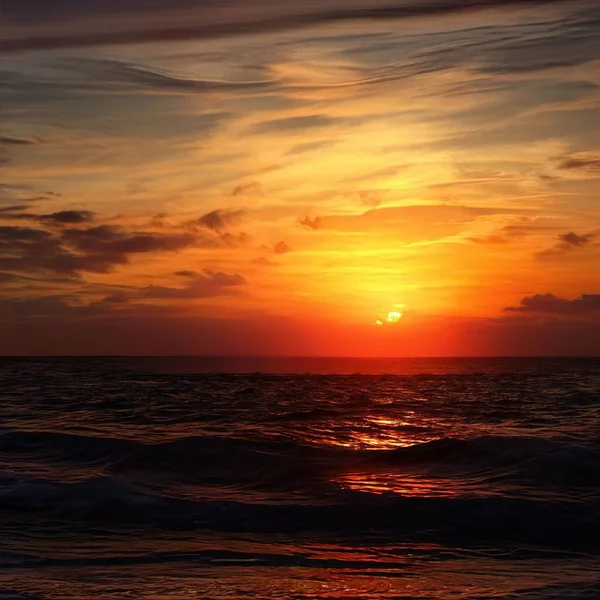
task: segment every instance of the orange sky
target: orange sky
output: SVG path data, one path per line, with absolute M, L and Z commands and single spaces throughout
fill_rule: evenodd
M 77 11 L 33 11 L 34 0 L 19 0 L 6 6 L 0 49 L 3 118 L 0 127 L 0 348 L 2 354 L 313 354 L 357 356 L 575 354 L 600 354 L 600 128 L 600 47 L 597 42 L 600 13 L 596 2 L 487 2 L 487 10 L 456 10 L 460 2 L 303 2 L 293 7 L 262 0 L 250 4 L 175 1 L 166 12 L 147 2 L 81 2 Z M 396 323 L 374 324 L 396 310 L 404 314 Z

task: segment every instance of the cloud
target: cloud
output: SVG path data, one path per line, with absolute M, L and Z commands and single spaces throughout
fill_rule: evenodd
M 307 216 L 299 221 L 300 225 L 308 229 L 317 230 L 321 228 L 323 223 L 322 218 L 318 216 L 311 218 Z
M 242 232 L 234 232 L 228 231 L 229 227 L 239 224 L 244 220 L 246 212 L 244 210 L 224 209 L 219 209 L 208 213 L 199 218 L 185 223 L 187 229 L 197 233 L 204 230 L 205 237 L 201 240 L 197 240 L 198 244 L 204 247 L 219 248 L 235 248 L 247 246 L 251 242 L 252 238 L 249 234 Z
M 222 232 L 218 235 L 223 244 L 228 247 L 235 248 L 247 246 L 252 241 L 252 236 L 248 234 L 243 232 L 235 233 L 226 232 Z
M 558 165 L 559 170 L 565 171 L 587 178 L 600 178 L 600 153 L 592 152 L 572 154 L 561 158 Z
M 491 245 L 504 244 L 508 242 L 507 238 L 500 235 L 486 235 L 488 236 L 474 237 L 470 237 L 464 238 L 471 242 L 484 245 Z
M 195 12 L 190 10 L 194 5 L 178 0 L 168 14 L 163 10 L 145 10 L 141 0 L 130 2 L 119 8 L 112 2 L 101 10 L 101 18 L 95 20 L 103 25 L 96 28 L 82 27 L 81 23 L 87 18 L 88 24 L 99 11 L 98 7 L 90 10 L 90 3 L 83 4 L 69 21 L 64 18 L 70 11 L 52 13 L 40 10 L 40 0 L 12 0 L 5 9 L 5 33 L 0 42 L 0 52 L 10 52 L 109 44 L 119 44 L 218 38 L 226 36 L 255 34 L 361 20 L 399 20 L 423 17 L 437 17 L 479 11 L 494 8 L 506 9 L 519 6 L 542 6 L 564 3 L 568 0 L 439 0 L 425 3 L 417 2 L 388 5 L 370 1 L 366 6 L 349 6 L 344 2 L 323 2 L 318 9 L 299 11 L 294 7 L 274 5 L 270 2 L 258 3 L 246 12 L 237 6 L 238 21 L 223 17 L 228 11 L 207 10 L 205 4 Z M 38 30 L 35 26 L 24 32 L 19 28 L 19 21 L 40 25 Z M 122 19 L 125 11 L 138 18 Z M 37 18 L 29 16 L 41 12 Z M 16 23 L 11 32 L 10 23 Z M 137 25 L 127 27 L 128 22 Z M 107 21 L 114 26 L 107 27 Z
M 574 232 L 568 232 L 557 237 L 558 242 L 551 248 L 538 254 L 542 258 L 547 258 L 591 246 L 598 237 L 598 232 L 593 232 L 586 234 L 578 234 Z
M 184 287 L 170 287 L 159 285 L 147 286 L 128 293 L 124 292 L 119 292 L 108 297 L 104 300 L 111 303 L 123 303 L 135 299 L 176 300 L 198 299 L 230 295 L 236 292 L 236 288 L 247 285 L 247 281 L 241 274 L 230 274 L 209 270 L 205 270 L 201 273 L 190 271 L 177 272 L 178 276 L 185 277 L 188 281 Z
M 287 253 L 291 251 L 291 248 L 283 241 L 281 241 L 274 245 L 274 246 L 273 250 L 275 254 L 283 254 Z
M 552 315 L 570 317 L 581 317 L 593 315 L 600 315 L 600 294 L 585 294 L 573 300 L 564 299 L 551 294 L 537 294 L 522 299 L 519 306 L 515 307 L 508 307 L 504 309 L 506 312 L 544 315 Z
M 68 229 L 63 232 L 62 239 L 71 246 L 81 251 L 109 256 L 156 252 L 167 252 L 181 250 L 193 244 L 195 238 L 189 234 L 162 234 L 141 232 L 130 234 L 117 227 L 103 225 L 86 229 Z
M 320 141 L 301 143 L 295 145 L 286 152 L 286 156 L 292 156 L 306 153 L 320 149 L 327 146 L 331 144 L 331 141 L 324 140 L 326 141 Z
M 94 86 L 94 82 L 89 80 L 90 76 L 102 82 L 103 86 L 113 89 L 162 90 L 186 94 L 200 94 L 223 90 L 236 91 L 260 91 L 274 86 L 273 82 L 268 80 L 262 81 L 225 81 L 195 78 L 190 76 L 185 77 L 167 71 L 163 69 L 155 69 L 142 64 L 138 64 L 119 60 L 98 58 L 69 58 L 60 63 L 72 71 L 76 71 L 86 78 L 86 87 Z M 199 116 L 211 122 L 216 122 L 228 116 L 227 113 L 219 112 Z
M 83 322 L 91 322 L 95 319 L 112 318 L 120 319 L 125 316 L 126 320 L 153 317 L 165 317 L 172 313 L 173 308 L 149 304 L 124 304 L 110 299 L 84 304 L 76 303 L 78 299 L 71 296 L 56 294 L 34 298 L 0 298 L 0 322 L 18 323 L 19 330 L 27 322 L 38 324 L 43 323 L 43 327 L 59 324 L 59 328 L 66 324 L 74 325 L 76 331 Z M 34 341 L 35 337 L 29 340 Z
M 251 133 L 260 134 L 285 133 L 292 133 L 309 129 L 325 127 L 337 123 L 341 119 L 322 114 L 315 115 L 305 115 L 275 119 L 258 123 L 250 128 Z
M 39 143 L 37 140 L 31 140 L 6 136 L 0 136 L 0 145 L 35 145 Z
M 596 236 L 596 234 L 579 235 L 573 232 L 572 232 L 559 236 L 561 243 L 568 247 L 582 247 L 590 243 Z
M 93 221 L 95 216 L 93 212 L 89 211 L 82 211 L 71 210 L 67 211 L 63 211 L 45 215 L 39 215 L 39 220 L 50 222 L 57 224 L 81 224 Z
M 9 206 L 0 208 L 0 219 L 4 213 L 13 213 L 22 211 L 26 210 L 30 208 L 30 205 L 11 205 L 13 206 Z M 3 217 L 6 218 L 10 218 L 10 214 L 9 217 Z
M 88 211 L 80 211 L 74 210 L 62 211 L 50 214 L 39 214 L 15 212 L 21 210 L 25 210 L 29 207 L 27 205 L 8 207 L 0 211 L 0 218 L 15 220 L 26 220 L 37 221 L 49 224 L 64 225 L 81 224 L 90 222 L 94 220 L 95 213 Z
M 242 184 L 235 187 L 232 193 L 232 196 L 257 196 L 264 197 L 264 192 L 260 183 L 256 182 L 249 182 L 251 183 Z
M 41 271 L 50 271 L 62 274 L 74 275 L 84 271 L 100 273 L 106 273 L 118 265 L 127 264 L 131 254 L 162 252 L 171 252 L 181 250 L 194 244 L 196 238 L 189 234 L 161 234 L 141 232 L 131 233 L 117 227 L 102 225 L 97 227 L 82 229 L 68 229 L 55 233 L 40 229 L 17 227 L 0 227 L 0 268 L 5 270 L 30 272 Z
M 179 277 L 191 278 L 196 276 L 198 274 L 194 271 L 188 270 L 184 270 L 182 271 L 178 271 L 173 274 Z
M 236 225 L 243 220 L 245 213 L 243 210 L 219 209 L 208 213 L 196 220 L 189 223 L 192 225 L 198 225 L 217 232 L 221 231 L 232 225 Z
M 257 257 L 251 262 L 254 264 L 262 266 L 271 266 L 276 264 L 271 261 L 265 257 Z

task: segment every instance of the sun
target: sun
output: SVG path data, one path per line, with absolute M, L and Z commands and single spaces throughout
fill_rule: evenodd
M 387 322 L 390 323 L 398 323 L 401 319 L 403 315 L 404 314 L 398 311 L 392 311 L 388 313 L 387 318 Z
M 404 307 L 400 310 L 393 310 L 387 313 L 387 315 L 385 318 L 376 320 L 374 325 L 381 326 L 388 325 L 392 325 L 396 324 L 400 322 L 404 315 Z

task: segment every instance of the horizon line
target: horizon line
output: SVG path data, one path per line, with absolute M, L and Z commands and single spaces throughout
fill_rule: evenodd
M 326 359 L 337 360 L 407 360 L 430 359 L 442 360 L 447 359 L 463 359 L 467 360 L 482 359 L 600 359 L 600 355 L 592 354 L 552 355 L 447 355 L 443 356 L 429 355 L 405 356 L 360 356 L 314 355 L 232 355 L 184 354 L 60 354 L 0 354 L 0 359 L 29 358 L 141 358 L 185 358 L 208 359 L 277 359 L 312 360 L 317 359 L 322 360 Z

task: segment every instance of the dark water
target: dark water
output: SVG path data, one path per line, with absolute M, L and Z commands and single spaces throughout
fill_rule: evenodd
M 186 359 L 97 359 L 3 359 L 0 363 L 0 598 L 440 598 L 567 599 L 600 598 L 600 367 L 596 360 L 427 360 L 401 361 Z

